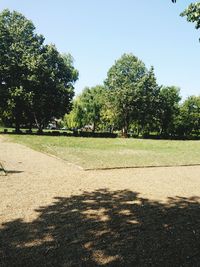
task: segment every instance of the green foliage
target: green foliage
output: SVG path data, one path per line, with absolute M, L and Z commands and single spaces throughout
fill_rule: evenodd
M 81 128 L 83 125 L 83 118 L 84 114 L 81 106 L 79 97 L 77 97 L 73 102 L 73 107 L 72 111 L 68 114 L 65 114 L 64 118 L 64 122 L 65 126 L 70 129 Z
M 84 89 L 81 95 L 74 100 L 73 109 L 70 114 L 65 116 L 65 123 L 70 128 L 81 128 L 88 125 L 94 130 L 101 130 L 106 131 L 121 130 L 125 137 L 131 129 L 131 136 L 142 136 L 147 137 L 152 133 L 168 138 L 178 136 L 182 137 L 191 135 L 193 131 L 197 136 L 199 133 L 199 109 L 197 108 L 192 112 L 188 111 L 189 100 L 180 106 L 180 89 L 174 86 L 162 87 L 158 86 L 153 67 L 147 70 L 143 62 L 131 54 L 124 54 L 110 69 L 105 83 L 105 87 L 99 86 Z M 198 106 L 196 98 L 191 99 L 196 101 L 192 106 Z
M 139 132 L 141 128 L 142 134 L 148 135 L 154 126 L 156 122 L 156 117 L 158 112 L 157 109 L 159 101 L 159 96 L 160 88 L 157 84 L 155 76 L 153 67 L 151 67 L 150 71 L 147 72 L 142 78 L 138 85 L 137 94 L 137 114 L 136 121 L 138 125 Z
M 44 38 L 35 33 L 35 28 L 32 22 L 28 20 L 21 14 L 15 11 L 11 12 L 8 10 L 4 10 L 0 15 L 0 84 L 1 106 L 4 111 L 2 115 L 8 114 L 12 115 L 14 122 L 15 120 L 16 130 L 19 131 L 19 124 L 27 105 L 27 100 L 30 99 L 30 88 L 31 72 L 34 60 L 38 50 L 43 42 Z
M 187 21 L 190 22 L 196 23 L 195 24 L 195 28 L 198 29 L 200 28 L 200 2 L 195 2 L 197 3 L 191 3 L 186 10 L 184 10 L 181 14 L 181 16 L 185 16 L 187 17 Z
M 76 127 L 80 128 L 85 126 L 87 125 L 91 126 L 93 131 L 94 131 L 98 128 L 100 123 L 101 123 L 101 114 L 105 101 L 106 91 L 104 87 L 99 85 L 97 85 L 97 86 L 89 88 L 89 87 L 85 88 L 82 93 L 82 94 L 78 96 L 74 102 L 74 107 L 71 113 L 70 114 L 65 116 L 65 119 L 67 123 L 68 127 L 72 128 Z
M 36 122 L 39 129 L 42 129 L 48 122 L 52 117 L 60 118 L 66 113 L 70 112 L 72 106 L 71 102 L 74 95 L 74 90 L 73 83 L 77 80 L 78 76 L 78 72 L 74 68 L 72 64 L 68 59 L 66 55 L 63 56 L 59 54 L 54 45 L 45 45 L 39 57 L 39 63 L 35 69 L 33 85 L 34 91 L 34 97 L 32 109 L 34 116 Z
M 167 136 L 173 133 L 175 128 L 176 116 L 178 115 L 179 111 L 179 101 L 181 100 L 180 93 L 180 89 L 174 86 L 170 86 L 172 87 L 162 87 L 159 93 L 158 115 L 158 120 L 161 134 Z
M 151 128 L 155 121 L 156 113 L 156 109 L 158 102 L 159 87 L 157 85 L 153 67 L 148 71 L 145 66 L 143 62 L 138 59 L 138 58 L 131 54 L 124 54 L 120 59 L 116 61 L 114 65 L 109 69 L 107 79 L 105 83 L 108 88 L 109 94 L 109 100 L 113 110 L 117 118 L 118 126 L 122 128 L 124 135 L 126 135 L 130 125 L 138 125 L 137 133 L 141 132 L 144 134 L 149 133 Z
M 117 115 L 114 110 L 113 111 L 112 105 L 108 100 L 108 98 L 106 97 L 100 113 L 101 119 L 101 124 L 98 126 L 103 130 L 105 131 L 109 130 L 109 132 L 113 132 L 114 128 L 116 128 L 117 124 Z M 109 95 L 108 94 L 108 92 L 106 92 L 105 96 Z
M 84 118 L 84 123 L 87 124 L 92 125 L 93 131 L 95 131 L 101 121 L 101 111 L 103 107 L 105 100 L 105 88 L 102 86 L 94 86 L 96 87 L 86 88 L 83 91 L 83 92 L 80 97 L 81 104 L 85 115 Z
M 131 121 L 137 114 L 137 90 L 138 84 L 143 76 L 147 73 L 144 63 L 138 59 L 138 58 L 131 54 L 124 54 L 120 59 L 116 61 L 114 65 L 109 69 L 105 83 L 105 84 L 109 91 L 109 100 L 116 115 L 117 113 L 118 122 L 119 126 L 121 126 L 125 135 L 126 135 Z
M 87 87 L 73 102 L 74 90 L 74 84 L 78 77 L 78 72 L 73 65 L 73 57 L 69 54 L 60 54 L 54 45 L 44 44 L 44 36 L 36 34 L 34 24 L 16 11 L 3 10 L 0 14 L 0 120 L 8 125 L 15 125 L 16 131 L 20 131 L 20 125 L 31 127 L 36 124 L 40 132 L 52 118 L 64 118 L 64 124 L 69 128 L 81 128 L 89 124 L 93 131 L 100 130 L 121 130 L 126 137 L 129 130 L 134 130 L 134 135 L 148 135 L 154 131 L 167 137 L 177 135 L 181 136 L 198 135 L 199 131 L 200 102 L 199 97 L 191 96 L 180 106 L 180 99 L 179 90 L 176 86 L 166 87 L 158 87 L 153 67 L 148 71 L 144 63 L 132 54 L 123 54 L 108 71 L 104 86 Z M 187 16 L 188 21 L 196 22 L 196 29 L 200 28 L 200 3 L 193 3 L 180 15 Z
M 30 128 L 34 121 L 40 130 L 45 126 L 52 117 L 60 117 L 71 110 L 71 103 L 74 92 L 74 83 L 78 77 L 78 73 L 73 66 L 73 58 L 68 54 L 60 55 L 54 45 L 43 45 L 44 37 L 35 33 L 35 28 L 32 22 L 28 20 L 21 14 L 15 11 L 4 10 L 0 15 L 0 105 L 1 115 L 4 119 L 8 119 L 15 122 L 16 129 L 18 132 L 21 123 L 29 122 Z
M 192 135 L 193 131 L 196 135 L 199 135 L 200 133 L 200 96 L 191 96 L 187 98 L 181 106 L 180 109 L 180 115 L 178 116 L 177 127 L 177 131 L 179 135 L 186 136 Z

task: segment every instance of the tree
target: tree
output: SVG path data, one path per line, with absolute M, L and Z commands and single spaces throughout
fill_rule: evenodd
M 37 67 L 34 68 L 33 83 L 33 104 L 31 108 L 31 111 L 34 117 L 37 126 L 40 132 L 53 116 L 58 118 L 62 117 L 65 113 L 69 113 L 72 107 L 72 99 L 74 95 L 74 84 L 78 77 L 78 72 L 73 66 L 72 57 L 67 55 L 60 55 L 55 46 L 53 45 L 47 45 L 43 47 L 43 48 L 38 58 Z
M 143 76 L 148 72 L 143 62 L 136 57 L 132 54 L 124 54 L 121 58 L 117 60 L 113 66 L 109 69 L 105 83 L 106 87 L 108 88 L 109 94 L 109 100 L 116 115 L 118 119 L 118 124 L 121 126 L 123 134 L 126 138 L 130 123 L 137 113 L 137 88 L 138 84 Z
M 20 123 L 23 116 L 23 112 L 29 101 L 31 101 L 31 95 L 29 90 L 30 86 L 30 75 L 35 55 L 42 44 L 44 39 L 42 36 L 35 33 L 35 28 L 32 22 L 16 11 L 12 12 L 6 9 L 0 15 L 0 92 L 1 100 L 0 104 L 3 110 L 3 115 L 11 113 L 15 123 L 16 131 L 19 131 Z
M 104 104 L 105 96 L 105 88 L 102 86 L 98 85 L 96 86 L 91 88 L 87 87 L 83 90 L 82 94 L 80 95 L 79 96 L 75 102 L 74 107 L 72 114 L 74 114 L 74 118 L 79 126 L 80 127 L 82 127 L 86 125 L 91 125 L 92 127 L 93 132 L 96 132 L 95 131 L 101 122 L 101 112 Z
M 178 120 L 179 118 L 177 125 L 177 131 L 179 135 L 187 136 L 192 135 L 193 131 L 196 135 L 199 135 L 200 133 L 200 96 L 191 96 L 187 98 L 181 106 L 180 109 L 180 114 Z
M 195 28 L 198 29 L 200 28 L 200 2 L 195 2 L 197 3 L 191 3 L 186 10 L 184 10 L 181 14 L 181 16 L 185 16 L 187 17 L 187 21 L 190 22 L 196 23 L 195 24 Z
M 172 87 L 162 87 L 159 93 L 158 116 L 157 114 L 157 116 L 160 126 L 160 131 L 162 135 L 167 136 L 173 133 L 175 125 L 175 120 L 179 112 L 179 102 L 181 98 L 179 94 L 180 93 L 180 89 L 174 86 L 170 86 Z
M 198 2 L 194 3 L 192 3 L 179 15 L 183 16 L 181 17 L 186 16 L 188 22 L 192 22 L 195 23 L 195 28 L 198 29 L 200 28 L 200 3 Z M 172 0 L 173 3 L 176 3 L 176 0 Z
M 140 128 L 142 132 L 144 134 L 149 134 L 149 133 L 152 129 L 155 123 L 157 114 L 157 109 L 159 101 L 159 94 L 160 88 L 157 84 L 155 76 L 153 67 L 151 67 L 151 68 L 141 79 L 141 80 L 138 85 L 137 94 L 137 115 L 138 133 L 139 135 L 139 132 Z
M 80 98 L 79 96 L 75 98 L 73 102 L 73 107 L 70 113 L 69 114 L 65 114 L 64 119 L 64 123 L 67 127 L 71 129 L 80 128 L 84 126 L 84 115 L 85 117 L 84 111 L 81 104 Z
M 32 22 L 28 20 L 21 14 L 15 11 L 4 10 L 0 15 L 0 105 L 3 115 L 12 117 L 15 122 L 16 131 L 18 132 L 22 122 L 29 121 L 30 128 L 34 121 L 39 128 L 40 132 L 52 117 L 60 117 L 71 110 L 72 104 L 71 104 L 74 93 L 74 83 L 78 78 L 78 72 L 73 66 L 73 58 L 69 55 L 60 55 L 55 46 L 51 45 L 43 45 L 44 37 L 35 33 L 35 28 Z
M 106 92 L 103 106 L 102 107 L 100 115 L 101 117 L 101 122 L 99 126 L 105 131 L 105 130 L 109 130 L 110 133 L 112 133 L 115 127 L 116 129 L 118 125 L 117 123 L 118 121 L 117 119 L 117 115 L 113 109 L 112 105 L 108 100 L 108 92 Z

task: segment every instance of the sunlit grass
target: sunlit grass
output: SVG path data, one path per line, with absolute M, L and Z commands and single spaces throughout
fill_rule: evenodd
M 160 140 L 125 139 L 117 138 L 116 139 L 67 137 L 41 136 L 19 135 L 8 136 L 13 141 L 26 145 L 38 151 L 45 152 L 54 155 L 70 162 L 81 166 L 86 169 L 95 168 L 104 168 L 150 166 L 166 166 L 183 165 L 200 164 L 200 141 L 182 141 Z

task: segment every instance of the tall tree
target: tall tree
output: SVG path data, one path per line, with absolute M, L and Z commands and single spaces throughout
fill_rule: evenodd
M 32 113 L 39 131 L 41 131 L 48 122 L 52 117 L 62 117 L 66 113 L 70 112 L 72 105 L 72 99 L 74 95 L 74 84 L 78 77 L 78 72 L 73 66 L 73 62 L 71 56 L 65 55 L 60 55 L 54 45 L 47 45 L 43 47 L 38 58 L 38 61 L 34 69 L 34 73 L 32 81 L 33 83 L 33 104 L 31 108 Z
M 112 102 L 113 109 L 117 115 L 119 124 L 122 128 L 122 133 L 126 138 L 127 134 L 131 120 L 136 116 L 137 110 L 137 104 L 136 104 L 138 96 L 137 95 L 137 88 L 138 84 L 143 76 L 148 72 L 143 62 L 136 57 L 132 54 L 124 54 L 121 58 L 117 60 L 113 66 L 109 69 L 105 83 L 105 84 L 109 91 L 109 97 L 111 104 Z
M 24 109 L 31 100 L 30 87 L 30 81 L 32 65 L 33 62 L 38 49 L 40 49 L 44 39 L 42 36 L 35 33 L 35 28 L 32 22 L 16 11 L 12 12 L 6 9 L 0 15 L 0 88 L 1 104 L 4 110 L 4 114 L 9 112 L 12 113 L 15 123 L 16 131 L 19 131 L 20 123 L 23 116 Z
M 78 77 L 78 73 L 73 66 L 73 60 L 71 56 L 67 55 L 60 55 L 54 45 L 43 45 L 44 37 L 35 33 L 35 28 L 32 22 L 28 20 L 21 14 L 15 11 L 4 10 L 0 15 L 0 103 L 3 114 L 11 116 L 15 122 L 16 131 L 19 131 L 20 123 L 24 122 L 24 117 L 32 123 L 34 119 L 40 131 L 52 117 L 60 117 L 71 110 L 71 103 L 74 92 L 74 83 Z

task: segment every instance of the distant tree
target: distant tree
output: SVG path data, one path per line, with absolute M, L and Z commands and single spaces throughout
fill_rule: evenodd
M 159 93 L 159 102 L 157 107 L 158 111 L 158 113 L 157 117 L 160 127 L 160 132 L 162 135 L 167 136 L 173 133 L 174 131 L 176 118 L 179 113 L 179 103 L 181 99 L 180 94 L 180 89 L 174 86 L 170 86 L 172 87 L 162 87 Z
M 121 58 L 117 60 L 113 66 L 109 69 L 105 83 L 106 87 L 107 87 L 109 92 L 108 96 L 113 109 L 118 118 L 118 124 L 121 126 L 123 135 L 126 137 L 131 122 L 137 113 L 137 98 L 138 100 L 137 92 L 138 84 L 143 76 L 148 72 L 143 62 L 136 57 L 132 54 L 124 54 Z
M 66 126 L 70 129 L 80 128 L 84 126 L 84 118 L 85 114 L 80 101 L 80 97 L 78 95 L 73 101 L 73 107 L 70 113 L 69 114 L 65 114 L 64 118 L 64 122 L 65 126 Z
M 178 118 L 177 127 L 177 131 L 179 135 L 186 136 L 192 135 L 192 133 L 199 135 L 200 133 L 200 96 L 191 96 L 187 98 L 181 106 L 180 109 L 180 114 Z
M 118 127 L 118 118 L 117 114 L 113 108 L 112 105 L 108 100 L 107 93 L 105 99 L 105 100 L 100 113 L 101 121 L 99 125 L 100 128 L 105 131 L 109 130 L 109 132 L 113 132 L 114 129 Z
M 153 127 L 156 121 L 158 102 L 159 104 L 159 94 L 160 88 L 157 84 L 155 76 L 153 67 L 151 67 L 150 71 L 147 72 L 142 78 L 138 85 L 137 94 L 137 115 L 138 135 L 140 130 L 141 130 L 142 134 L 149 134 Z
M 77 122 L 83 126 L 86 125 L 91 125 L 93 132 L 95 132 L 101 121 L 101 112 L 104 104 L 105 94 L 105 89 L 103 86 L 97 85 L 97 86 L 89 88 L 90 87 L 86 87 L 78 98 L 78 102 L 76 102 L 76 106 L 74 106 L 74 110 L 76 113 L 76 118 Z

